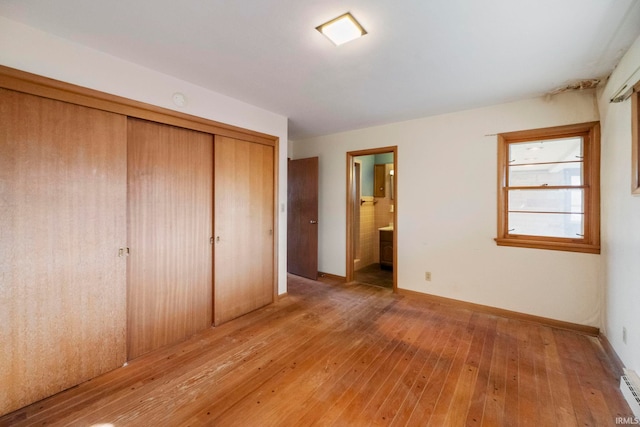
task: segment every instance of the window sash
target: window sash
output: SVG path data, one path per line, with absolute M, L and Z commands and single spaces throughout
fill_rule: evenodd
M 631 116 L 632 124 L 631 122 L 632 138 L 632 186 L 631 191 L 633 195 L 640 195 L 640 80 L 634 86 L 631 97 L 632 111 Z
M 584 239 L 584 213 L 564 213 L 516 212 L 510 211 L 508 215 L 509 225 L 510 229 L 508 231 L 509 235 L 522 235 L 580 240 Z
M 572 136 L 559 138 L 541 138 L 533 140 L 519 141 L 515 141 L 509 144 L 509 165 L 520 165 L 542 163 L 554 163 L 581 160 L 584 156 L 584 139 L 582 135 L 576 135 Z
M 508 165 L 507 180 L 507 186 L 512 187 L 530 187 L 553 186 L 582 186 L 584 182 L 584 161 L 577 161 L 575 162 L 562 162 L 538 164 L 512 165 Z
M 593 253 L 600 253 L 599 182 L 599 122 L 591 122 L 582 124 L 501 134 L 498 135 L 499 174 L 498 179 L 498 235 L 496 239 L 497 244 L 503 246 L 514 246 Z M 540 162 L 554 166 L 570 163 L 581 164 L 579 175 L 573 171 L 560 181 L 563 185 L 550 185 L 541 181 L 524 182 L 509 180 L 512 167 L 510 147 L 514 144 L 531 141 L 559 140 L 563 138 L 581 138 L 580 159 L 575 161 Z M 543 201 L 547 191 L 556 192 L 552 199 L 564 191 L 566 204 L 557 200 L 519 207 L 514 204 L 516 191 L 528 192 L 532 195 L 538 194 Z M 523 227 L 527 221 L 553 224 L 566 223 L 567 227 L 549 227 L 547 232 L 541 231 L 545 228 Z M 509 225 L 514 220 L 520 231 Z
M 507 212 L 556 213 L 568 213 L 566 214 L 576 213 L 585 214 L 585 188 L 542 189 L 507 189 L 508 194 L 507 199 Z

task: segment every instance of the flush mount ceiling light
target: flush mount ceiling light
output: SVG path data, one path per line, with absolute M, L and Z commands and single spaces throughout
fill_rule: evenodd
M 362 27 L 350 13 L 346 13 L 315 28 L 332 41 L 337 46 L 338 46 L 367 34 L 363 27 Z

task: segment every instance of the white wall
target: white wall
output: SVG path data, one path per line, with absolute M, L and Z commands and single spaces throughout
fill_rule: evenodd
M 613 104 L 609 103 L 609 99 L 640 66 L 640 38 L 638 38 L 616 68 L 604 89 L 599 92 L 599 104 L 602 128 L 602 208 L 603 268 L 606 287 L 606 308 L 604 332 L 627 368 L 640 372 L 640 196 L 631 196 L 631 100 Z M 627 329 L 627 345 L 622 342 L 622 327 Z M 632 85 L 640 78 L 640 73 L 636 73 Z
M 295 142 L 295 158 L 319 156 L 320 177 L 319 250 L 319 270 L 345 276 L 346 242 L 346 151 L 393 145 L 398 145 L 396 229 L 398 233 L 398 286 L 402 288 L 592 326 L 600 326 L 602 305 L 600 255 L 496 246 L 497 139 L 489 134 L 599 120 L 593 91 L 557 95 L 549 100 L 540 98 L 319 137 Z M 425 270 L 432 272 L 432 282 L 424 281 Z
M 43 32 L 0 16 L 0 64 L 25 71 L 174 110 L 232 125 L 280 137 L 279 154 L 279 216 L 278 285 L 279 293 L 286 293 L 286 247 L 287 151 L 288 147 L 287 118 L 181 80 Z M 175 91 L 186 94 L 188 105 L 184 108 L 178 108 L 172 102 L 172 95 Z

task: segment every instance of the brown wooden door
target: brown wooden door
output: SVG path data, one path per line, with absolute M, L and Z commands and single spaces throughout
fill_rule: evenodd
M 274 147 L 225 137 L 215 136 L 215 185 L 214 304 L 214 317 L 216 325 L 240 316 L 272 302 L 274 293 L 273 270 L 274 184 Z
M 318 271 L 318 157 L 288 161 L 288 207 L 287 272 L 316 280 Z
M 374 164 L 374 192 L 373 197 L 385 198 L 386 182 L 386 168 L 384 164 Z
M 126 244 L 126 117 L 115 114 L 7 90 L 0 90 L 0 415 L 19 408 L 121 366 L 125 362 L 126 290 L 126 259 L 118 257 L 119 248 Z
M 162 346 L 180 341 L 212 325 L 212 247 L 210 240 L 212 233 L 213 163 L 213 136 L 204 133 L 136 119 L 128 119 L 128 212 L 129 232 L 128 323 L 128 355 L 130 359 Z

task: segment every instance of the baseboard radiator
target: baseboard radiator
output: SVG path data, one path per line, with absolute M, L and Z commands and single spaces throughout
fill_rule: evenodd
M 640 419 L 640 379 L 637 374 L 633 371 L 625 369 L 620 381 L 620 387 L 621 391 L 637 420 Z

